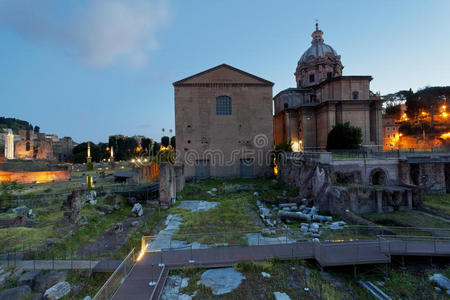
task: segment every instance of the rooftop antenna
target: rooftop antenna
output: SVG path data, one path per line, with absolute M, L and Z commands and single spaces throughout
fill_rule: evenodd
M 318 26 L 318 19 L 314 20 L 316 21 L 315 25 L 316 27 L 316 31 L 320 30 L 319 29 Z

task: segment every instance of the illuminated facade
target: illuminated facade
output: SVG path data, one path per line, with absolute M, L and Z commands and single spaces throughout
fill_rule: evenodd
M 7 129 L 7 132 L 5 136 L 5 158 L 8 159 L 14 159 L 14 135 L 12 131 L 12 129 Z
M 394 118 L 388 115 L 383 115 L 382 121 L 383 135 L 383 150 L 391 150 L 398 149 L 400 146 L 400 139 L 401 135 L 399 131 L 400 125 L 401 124 L 396 123 Z
M 274 97 L 274 110 L 275 114 L 273 119 L 274 135 L 274 144 L 284 142 L 291 143 L 294 151 L 302 151 L 326 148 L 328 134 L 335 124 L 347 122 L 362 129 L 362 146 L 382 148 L 381 97 L 370 91 L 371 76 L 343 76 L 341 58 L 332 47 L 324 43 L 323 34 L 316 23 L 316 29 L 312 34 L 312 44 L 301 57 L 296 68 L 295 76 L 297 87 L 283 90 Z

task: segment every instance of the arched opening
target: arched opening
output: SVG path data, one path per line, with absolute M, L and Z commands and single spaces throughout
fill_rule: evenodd
M 384 170 L 380 169 L 376 169 L 372 171 L 370 177 L 370 183 L 373 185 L 379 185 L 381 186 L 386 185 L 387 181 L 387 176 Z

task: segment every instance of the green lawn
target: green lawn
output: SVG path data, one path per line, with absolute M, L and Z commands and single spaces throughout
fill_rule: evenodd
M 168 213 L 181 215 L 184 221 L 175 235 L 173 239 L 191 242 L 196 241 L 202 243 L 223 243 L 243 245 L 247 245 L 247 239 L 244 232 L 252 232 L 259 231 L 263 228 L 257 224 L 258 215 L 256 213 L 255 198 L 275 199 L 286 191 L 286 197 L 297 195 L 297 189 L 288 186 L 278 181 L 267 180 L 249 179 L 214 180 L 210 179 L 199 183 L 191 184 L 187 184 L 182 193 L 182 200 L 201 200 L 219 202 L 218 206 L 214 209 L 200 212 L 192 212 L 180 209 L 176 206 L 170 209 Z M 214 188 L 217 189 L 215 198 L 206 193 Z M 253 195 L 255 189 L 259 194 L 257 197 Z M 229 192 L 230 188 L 234 189 L 234 192 Z
M 405 235 L 430 235 L 431 233 L 427 231 L 420 230 L 420 228 L 437 228 L 450 229 L 450 222 L 443 220 L 443 219 L 434 217 L 419 211 L 411 210 L 413 211 L 405 211 L 389 212 L 380 214 L 376 213 L 365 214 L 364 217 L 375 223 L 388 227 L 405 227 L 407 228 L 393 230 L 396 234 Z M 433 234 L 440 235 L 439 230 L 434 230 Z
M 423 204 L 430 207 L 434 209 L 440 213 L 446 216 L 450 216 L 450 194 L 443 194 L 441 195 L 424 195 L 422 196 L 423 200 Z

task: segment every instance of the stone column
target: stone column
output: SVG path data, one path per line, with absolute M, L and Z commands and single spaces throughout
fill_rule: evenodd
M 7 129 L 7 133 L 5 136 L 5 158 L 8 159 L 14 159 L 14 135 L 12 129 Z
M 382 201 L 382 197 L 383 191 L 381 190 L 376 190 L 377 209 L 377 213 L 383 213 Z
M 159 181 L 159 186 L 160 204 L 164 206 L 170 206 L 175 198 L 176 196 L 176 189 L 174 189 L 175 182 L 173 167 L 172 163 L 163 162 L 160 164 Z
M 178 164 L 174 166 L 175 175 L 176 185 L 176 192 L 177 194 L 182 192 L 181 191 L 183 190 L 185 182 L 184 171 L 184 165 L 182 164 Z
M 407 190 L 407 197 L 408 205 L 408 209 L 411 210 L 413 209 L 412 192 L 412 190 Z

